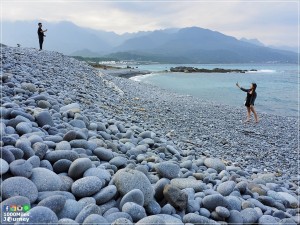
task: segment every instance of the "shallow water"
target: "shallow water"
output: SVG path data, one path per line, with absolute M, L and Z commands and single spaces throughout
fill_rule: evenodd
M 218 103 L 243 107 L 243 105 L 246 93 L 239 90 L 234 84 L 238 81 L 241 87 L 248 88 L 252 82 L 257 83 L 257 98 L 255 104 L 257 111 L 284 116 L 290 116 L 294 117 L 298 116 L 298 88 L 299 84 L 298 69 L 298 65 L 294 64 L 252 64 L 200 65 L 182 65 L 210 69 L 217 68 L 259 70 L 255 72 L 241 73 L 178 73 L 162 72 L 178 65 L 166 64 L 155 64 L 151 65 L 137 65 L 139 69 L 154 71 L 150 74 L 130 78 L 133 80 L 148 83 L 183 94 L 192 95 L 200 98 Z

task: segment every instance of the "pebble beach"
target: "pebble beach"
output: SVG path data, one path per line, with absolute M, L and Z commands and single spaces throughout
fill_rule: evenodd
M 222 225 L 233 224 L 237 225 L 256 224 L 293 225 L 300 224 L 299 195 L 299 123 L 297 118 L 279 116 L 260 113 L 260 123 L 244 123 L 245 109 L 222 105 L 186 95 L 181 95 L 150 85 L 111 75 L 109 70 L 101 71 L 75 59 L 56 52 L 38 50 L 30 48 L 19 48 L 3 47 L 1 54 L 1 126 L 0 158 L 1 188 L 1 224 L 72 224 L 139 225 L 158 224 L 190 225 L 203 224 Z M 12 205 L 30 205 L 30 210 L 20 215 L 7 214 L 6 207 Z

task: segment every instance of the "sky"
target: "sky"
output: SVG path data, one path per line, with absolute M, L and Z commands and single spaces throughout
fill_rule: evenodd
M 299 45 L 299 7 L 300 3 L 296 0 L 291 1 L 287 0 L 277 1 L 265 0 L 257 1 L 253 0 L 249 1 L 241 0 L 230 1 L 226 0 L 212 1 L 182 0 L 178 1 L 166 0 L 158 0 L 148 1 L 144 0 L 134 1 L 112 0 L 108 1 L 92 0 L 28 0 L 1 0 L 1 21 L 38 20 L 49 22 L 69 21 L 74 23 L 79 26 L 108 31 L 113 31 L 119 34 L 127 32 L 148 31 L 159 29 L 172 28 L 179 28 L 196 26 L 213 30 L 238 38 L 245 37 L 249 39 L 256 38 L 267 45 L 273 45 L 280 46 L 285 45 L 294 47 Z M 47 24 L 43 22 L 45 29 Z

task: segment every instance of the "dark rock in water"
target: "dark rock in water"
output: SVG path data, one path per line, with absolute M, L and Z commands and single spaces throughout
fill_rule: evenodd
M 182 191 L 178 188 L 172 185 L 166 185 L 163 191 L 164 196 L 169 203 L 176 208 L 178 208 L 181 210 L 186 209 L 187 205 L 188 197 L 186 193 Z
M 202 200 L 202 203 L 204 207 L 210 210 L 214 210 L 217 206 L 220 206 L 227 207 L 228 204 L 226 200 L 222 195 L 218 194 L 211 194 L 213 195 L 209 195 L 205 196 Z
M 19 159 L 14 161 L 9 165 L 11 173 L 15 176 L 20 176 L 28 178 L 32 175 L 32 170 L 33 168 L 31 164 L 27 161 L 23 159 Z
M 102 216 L 97 214 L 92 214 L 88 216 L 87 216 L 83 222 L 82 225 L 89 225 L 94 224 L 109 225 L 108 221 Z
M 96 193 L 100 190 L 102 186 L 102 182 L 101 181 L 98 177 L 94 176 L 89 176 L 76 180 L 72 185 L 71 190 L 74 195 L 79 198 L 86 197 L 88 197 Z
M 120 208 L 122 208 L 125 203 L 129 202 L 133 202 L 139 205 L 143 206 L 144 204 L 144 196 L 143 192 L 139 189 L 134 189 L 128 192 L 128 193 L 124 195 L 120 202 Z
M 5 180 L 1 183 L 1 191 L 2 197 L 4 200 L 15 196 L 23 196 L 28 198 L 32 204 L 33 203 L 35 202 L 38 196 L 38 190 L 34 183 L 30 180 L 24 177 L 12 177 Z
M 122 212 L 128 213 L 131 217 L 134 223 L 135 222 L 136 222 L 143 218 L 147 216 L 147 215 L 144 208 L 141 206 L 135 203 L 131 202 L 126 202 L 122 207 Z
M 90 159 L 86 158 L 79 158 L 72 162 L 71 166 L 69 167 L 68 174 L 71 178 L 76 179 L 82 177 L 85 171 L 92 167 L 92 163 Z
M 41 111 L 43 112 L 39 112 L 36 116 L 36 118 L 35 116 L 37 122 L 40 127 L 44 127 L 42 126 L 47 125 L 54 126 L 54 123 L 50 114 L 48 111 Z
M 94 204 L 90 204 L 90 205 L 85 206 L 76 217 L 75 221 L 79 223 L 80 224 L 82 224 L 85 219 L 90 215 L 92 214 L 96 214 L 101 215 L 101 211 L 99 207 L 98 206 Z
M 54 212 L 56 213 L 60 212 L 63 208 L 65 204 L 66 200 L 67 199 L 63 196 L 59 195 L 54 195 L 49 197 L 48 197 L 44 199 L 38 203 L 38 206 L 42 206 L 46 207 L 50 209 Z
M 173 163 L 169 162 L 161 162 L 163 163 L 159 163 L 155 168 L 158 173 L 161 177 L 164 177 L 170 179 L 177 178 L 179 175 L 180 167 L 177 165 Z
M 57 224 L 58 220 L 58 219 L 56 215 L 53 211 L 46 207 L 40 206 L 35 206 L 37 207 L 33 207 L 28 213 L 28 215 L 24 215 L 20 217 L 28 218 L 31 224 Z M 20 222 L 19 222 L 15 224 L 21 225 L 19 224 L 29 224 L 25 222 L 24 223 Z
M 180 66 L 178 67 L 171 67 L 170 70 L 172 72 L 176 72 L 193 73 L 244 73 L 248 72 L 248 70 L 234 69 L 221 69 L 223 68 L 205 69 L 203 68 L 201 69 L 193 67 Z M 250 70 L 253 71 L 258 71 L 256 70 Z
M 125 195 L 126 194 L 130 191 L 134 189 L 139 189 L 143 192 L 144 196 L 145 203 L 143 204 L 147 205 L 152 199 L 153 201 L 154 191 L 150 182 L 147 177 L 143 173 L 139 171 L 126 168 L 120 170 L 114 175 L 113 179 L 118 191 L 121 195 Z
M 59 191 L 62 185 L 62 182 L 58 175 L 51 171 L 47 169 L 43 168 L 35 168 L 32 170 L 32 174 L 30 178 L 30 179 L 36 186 L 39 191 Z

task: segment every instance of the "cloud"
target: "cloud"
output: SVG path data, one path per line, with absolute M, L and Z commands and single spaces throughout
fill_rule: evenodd
M 290 1 L 285 2 L 257 1 L 171 1 L 166 0 L 162 1 L 104 1 L 62 0 L 58 1 L 54 0 L 32 0 L 25 2 L 10 0 L 4 0 L 2 3 L 2 16 L 3 20 L 40 20 L 52 22 L 66 20 L 81 26 L 110 31 L 114 31 L 118 33 L 131 32 L 152 30 L 173 27 L 182 27 L 197 26 L 214 30 L 239 38 L 243 37 L 250 38 L 257 38 L 267 44 L 282 44 L 295 46 L 298 45 L 298 3 Z

